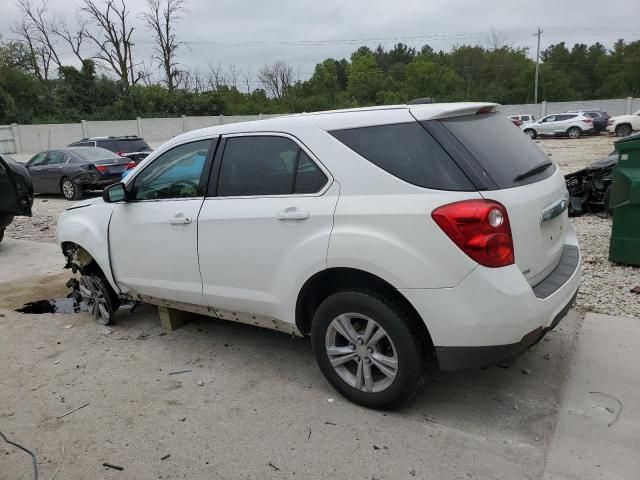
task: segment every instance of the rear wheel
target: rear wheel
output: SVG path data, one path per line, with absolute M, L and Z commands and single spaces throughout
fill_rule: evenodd
M 527 129 L 523 131 L 532 139 L 536 139 L 537 137 L 537 133 L 535 130 L 531 129 Z
M 567 130 L 567 134 L 570 139 L 575 139 L 579 138 L 582 134 L 582 130 L 580 128 L 576 127 L 572 127 Z
M 68 200 L 79 200 L 82 196 L 82 190 L 74 181 L 69 178 L 65 177 L 61 183 L 61 190 L 64 197 Z
M 389 300 L 370 292 L 362 291 L 347 291 L 331 295 L 319 306 L 314 316 L 311 332 L 312 342 L 315 358 L 322 372 L 335 389 L 348 399 L 366 407 L 380 409 L 392 408 L 410 400 L 415 394 L 424 380 L 425 368 L 424 348 L 417 325 Z
M 632 131 L 632 129 L 630 125 L 626 124 L 622 124 L 617 126 L 615 130 L 616 136 L 621 137 L 625 137 L 631 135 Z

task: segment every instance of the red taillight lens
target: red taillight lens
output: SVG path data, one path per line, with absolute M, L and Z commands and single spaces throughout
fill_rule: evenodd
M 584 119 L 583 122 L 589 124 L 593 123 L 593 120 L 591 119 Z
M 128 170 L 132 169 L 136 167 L 136 163 L 133 161 L 131 161 L 127 163 L 126 170 Z
M 468 200 L 445 205 L 436 209 L 432 213 L 432 218 L 452 241 L 471 258 L 482 265 L 495 268 L 514 264 L 514 250 L 512 236 L 507 212 L 504 206 L 498 202 L 487 200 Z
M 107 167 L 104 165 L 95 165 L 96 170 L 99 172 L 104 173 L 108 171 Z

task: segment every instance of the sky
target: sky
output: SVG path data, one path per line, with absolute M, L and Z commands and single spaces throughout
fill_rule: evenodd
M 177 39 L 188 43 L 178 51 L 178 61 L 185 67 L 207 73 L 210 64 L 226 66 L 235 65 L 241 72 L 239 82 L 243 84 L 248 76 L 252 89 L 258 87 L 258 71 L 267 63 L 283 60 L 293 66 L 295 77 L 304 80 L 310 77 L 316 64 L 329 57 L 346 59 L 358 46 L 365 45 L 374 48 L 380 43 L 388 48 L 399 41 L 418 48 L 427 43 L 437 50 L 447 50 L 458 44 L 472 44 L 489 45 L 492 31 L 498 32 L 501 39 L 516 47 L 528 47 L 531 57 L 535 57 L 537 26 L 542 27 L 541 49 L 558 42 L 590 44 L 599 41 L 610 47 L 619 37 L 630 41 L 640 39 L 640 3 L 636 0 L 616 0 L 613 4 L 600 0 L 581 0 L 577 3 L 561 0 L 539 0 L 532 2 L 509 0 L 278 0 L 186 0 L 186 9 L 176 27 Z M 153 46 L 151 34 L 144 27 L 140 14 L 145 8 L 145 0 L 125 0 L 134 26 L 134 57 L 149 63 Z M 4 39 L 14 38 L 11 27 L 20 18 L 20 12 L 13 0 L 0 0 L 3 14 L 0 18 L 0 32 Z M 73 24 L 82 0 L 49 0 L 48 7 L 51 12 Z M 63 61 L 74 65 L 74 58 L 68 47 L 60 44 Z M 87 43 L 86 54 L 92 50 Z

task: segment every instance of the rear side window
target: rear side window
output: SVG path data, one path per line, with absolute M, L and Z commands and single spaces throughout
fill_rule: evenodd
M 519 182 L 515 182 L 515 178 L 537 166 L 550 161 L 546 155 L 525 135 L 517 129 L 509 128 L 510 121 L 498 113 L 486 113 L 486 114 L 452 117 L 432 122 L 441 122 L 459 141 L 463 145 L 495 182 L 499 188 L 508 188 L 541 180 L 550 176 L 555 172 L 555 166 L 551 166 L 544 171 Z
M 129 140 L 118 140 L 118 151 L 124 153 L 128 153 L 151 150 L 150 148 L 144 140 L 140 139 L 133 139 Z
M 119 147 L 118 142 L 119 141 L 113 140 L 99 140 L 97 141 L 96 142 L 96 146 L 99 147 L 109 150 L 113 152 L 117 152 Z
M 295 142 L 288 138 L 276 136 L 245 136 L 226 139 L 219 176 L 217 196 L 252 196 L 306 194 L 319 192 L 327 182 L 327 178 L 317 165 L 311 159 Z
M 454 191 L 472 191 L 476 189 L 463 172 L 438 142 L 417 122 L 406 123 L 337 130 L 330 132 L 336 139 L 378 167 L 408 183 L 425 188 Z M 504 117 L 505 122 L 510 122 Z
M 557 115 L 556 117 L 556 121 L 564 121 L 572 119 L 577 117 L 577 115 L 575 114 L 565 114 L 563 115 Z

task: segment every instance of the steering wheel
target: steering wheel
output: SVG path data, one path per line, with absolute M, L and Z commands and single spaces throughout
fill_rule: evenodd
M 191 180 L 179 180 L 172 184 L 170 188 L 171 192 L 181 193 L 185 191 L 185 190 L 190 191 L 197 193 L 200 185 L 196 182 Z

